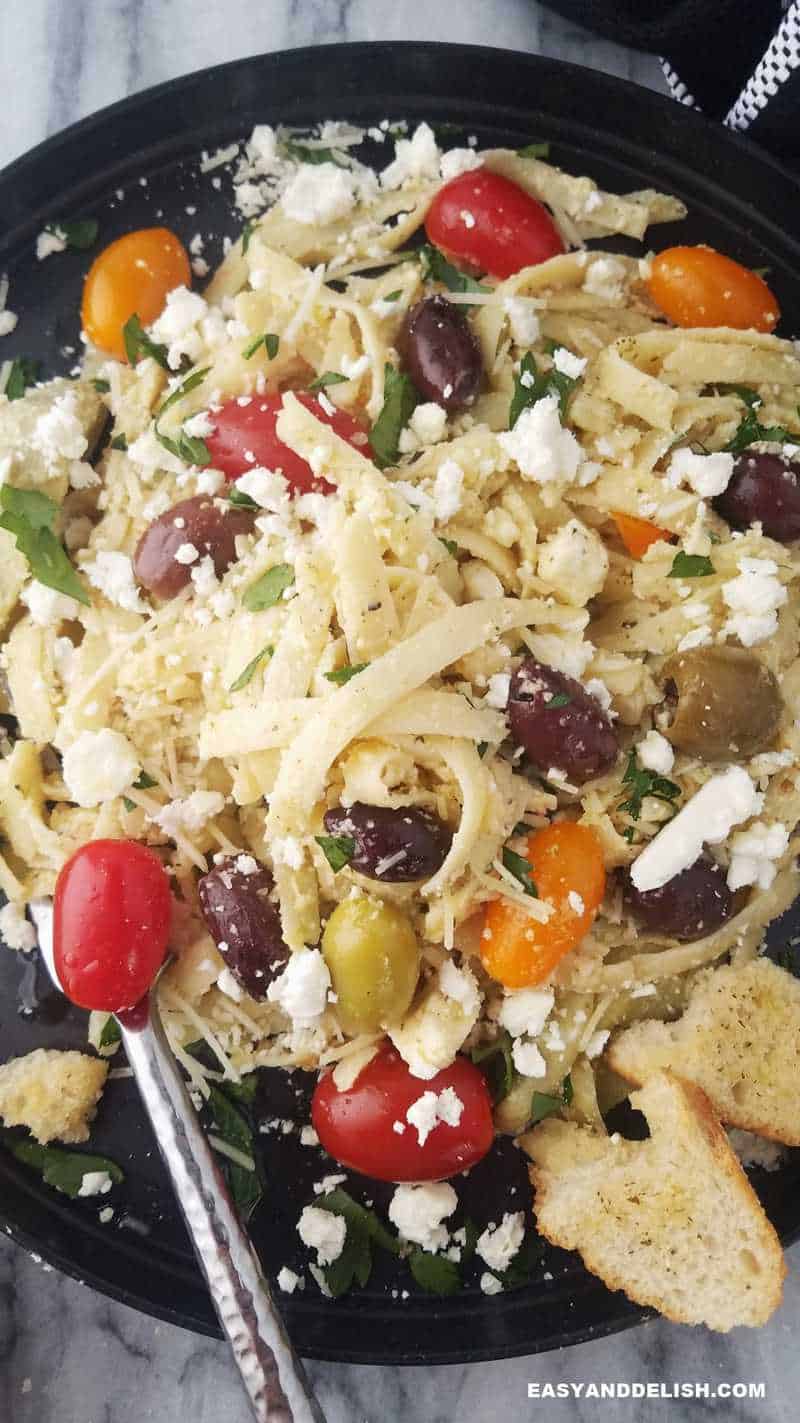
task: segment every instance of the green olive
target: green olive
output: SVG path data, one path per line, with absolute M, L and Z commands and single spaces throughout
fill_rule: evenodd
M 663 668 L 662 677 L 675 701 L 673 719 L 665 734 L 679 750 L 706 760 L 744 760 L 770 746 L 776 734 L 782 712 L 782 700 L 774 674 L 755 656 L 744 649 L 727 646 L 715 646 L 693 649 L 670 659 Z
M 321 946 L 338 1000 L 337 1014 L 344 1031 L 354 1034 L 374 1031 L 385 1024 L 401 1019 L 409 1008 L 419 978 L 420 952 L 416 936 L 409 918 L 393 905 L 364 896 L 340 903 L 330 916 L 323 935 Z

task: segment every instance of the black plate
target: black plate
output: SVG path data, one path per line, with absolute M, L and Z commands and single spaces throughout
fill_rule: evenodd
M 669 100 L 605 75 L 537 57 L 462 46 L 375 44 L 298 50 L 240 61 L 171 82 L 112 107 L 47 141 L 0 174 L 0 270 L 11 277 L 10 307 L 21 315 L 18 330 L 1 344 L 0 356 L 35 354 L 49 373 L 71 369 L 78 343 L 77 313 L 87 258 L 65 254 L 37 264 L 32 245 L 44 222 L 91 212 L 100 219 L 102 241 L 161 218 L 188 241 L 197 230 L 216 234 L 205 255 L 213 263 L 221 254 L 221 239 L 242 226 L 231 212 L 229 178 L 219 191 L 197 173 L 198 152 L 247 136 L 256 121 L 305 125 L 330 116 L 371 124 L 389 116 L 454 124 L 486 145 L 549 138 L 556 163 L 620 192 L 653 185 L 681 196 L 691 208 L 688 222 L 652 230 L 653 245 L 706 241 L 752 266 L 769 266 L 788 332 L 800 330 L 800 245 L 790 233 L 800 207 L 800 191 L 791 176 L 757 150 Z M 377 1272 L 367 1289 L 330 1305 L 310 1282 L 305 1294 L 282 1300 L 295 1344 L 309 1357 L 372 1363 L 453 1362 L 532 1353 L 612 1332 L 640 1321 L 646 1314 L 584 1272 L 577 1258 L 545 1246 L 528 1286 L 487 1300 L 473 1268 L 465 1292 L 441 1302 L 414 1292 L 409 1280 Z M 130 1080 L 109 1084 L 92 1140 L 128 1170 L 111 1226 L 98 1224 L 98 1201 L 73 1202 L 42 1187 L 30 1173 L 0 1152 L 0 1216 L 14 1239 L 101 1290 L 161 1317 L 210 1334 L 219 1332 L 172 1195 Z M 301 1148 L 295 1136 L 263 1136 L 269 1188 L 252 1230 L 269 1271 L 301 1262 L 294 1222 L 326 1168 L 321 1152 Z M 46 994 L 35 1018 L 20 1018 L 16 1004 L 21 979 L 30 997 L 32 965 L 0 953 L 0 1039 L 3 1059 L 41 1045 L 84 1046 L 85 1018 Z M 504 1141 L 459 1189 L 467 1210 L 482 1223 L 529 1198 L 522 1157 Z M 755 1172 L 755 1183 L 785 1242 L 800 1234 L 800 1151 L 778 1173 Z M 273 1073 L 269 1081 L 270 1112 L 302 1120 L 304 1085 Z M 390 1189 L 355 1180 L 352 1188 L 384 1209 Z M 798 928 L 797 916 L 773 930 L 774 943 L 785 942 Z M 390 1291 L 409 1287 L 410 1297 L 393 1299 Z

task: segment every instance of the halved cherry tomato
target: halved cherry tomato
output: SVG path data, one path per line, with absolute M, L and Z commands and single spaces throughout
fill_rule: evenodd
M 282 393 L 252 397 L 248 404 L 241 404 L 238 399 L 228 400 L 213 417 L 217 429 L 206 440 L 213 466 L 232 481 L 258 466 L 281 471 L 294 492 L 298 494 L 313 491 L 332 493 L 334 487 L 322 478 L 315 476 L 308 462 L 289 449 L 277 436 L 276 425 L 282 406 Z M 373 457 L 365 427 L 347 413 L 338 409 L 331 415 L 312 393 L 295 391 L 298 400 L 322 423 L 327 425 L 368 459 Z
M 622 541 L 630 556 L 640 560 L 652 544 L 661 540 L 671 541 L 673 537 L 671 533 L 648 521 L 616 511 L 612 515 Z
M 531 986 L 545 979 L 563 956 L 578 944 L 591 926 L 605 893 L 605 873 L 600 841 L 591 827 L 563 821 L 533 833 L 528 840 L 526 856 L 539 897 L 554 908 L 547 922 L 541 923 L 506 899 L 498 898 L 487 905 L 481 945 L 481 957 L 487 972 L 506 987 L 514 989 Z
M 711 248 L 702 246 L 678 246 L 664 250 L 654 258 L 647 286 L 653 301 L 674 324 L 681 327 L 706 327 L 721 326 L 771 332 L 777 324 L 781 313 L 778 302 L 764 280 L 753 271 Z
M 122 328 L 135 312 L 144 326 L 151 324 L 162 313 L 168 292 L 179 286 L 191 284 L 191 268 L 188 254 L 177 236 L 166 228 L 147 228 L 128 233 L 105 248 L 94 261 L 85 280 L 81 311 L 83 329 L 94 344 L 120 360 L 126 360 Z
M 155 852 L 138 842 L 106 839 L 84 843 L 64 865 L 57 879 L 54 900 L 54 962 L 65 993 L 73 1002 L 86 1009 L 114 1011 L 134 1006 L 150 987 L 164 957 L 170 928 L 171 898 L 169 879 Z
M 339 1162 L 375 1179 L 398 1182 L 440 1180 L 471 1167 L 488 1152 L 494 1137 L 490 1097 L 483 1073 L 463 1056 L 428 1080 L 415 1077 L 397 1051 L 387 1042 L 360 1073 L 351 1089 L 339 1091 L 330 1072 L 322 1074 L 312 1099 L 312 1121 L 323 1147 Z M 439 1093 L 450 1086 L 463 1106 L 457 1126 L 438 1121 L 421 1146 L 416 1128 L 405 1119 L 408 1109 L 426 1092 Z M 394 1123 L 403 1123 L 404 1131 L 395 1131 Z
M 538 264 L 565 251 L 564 244 L 550 215 L 542 205 L 516 184 L 503 176 L 483 169 L 478 169 L 460 175 L 442 187 L 434 199 L 426 219 L 426 233 L 431 242 L 449 256 L 493 277 L 506 278 L 528 266 Z

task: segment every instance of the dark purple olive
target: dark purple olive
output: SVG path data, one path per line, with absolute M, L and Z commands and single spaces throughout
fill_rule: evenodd
M 398 347 L 408 374 L 421 394 L 450 412 L 459 411 L 473 403 L 481 385 L 483 370 L 480 350 L 462 311 L 440 294 L 423 300 L 410 309 L 398 338 Z
M 225 860 L 201 877 L 198 883 L 199 901 L 204 920 L 217 947 L 232 975 L 253 998 L 264 999 L 270 983 L 279 975 L 288 960 L 289 951 L 283 940 L 278 910 L 269 898 L 274 882 L 267 869 L 253 861 L 251 856 L 240 855 Z M 250 869 L 249 862 L 256 863 L 256 868 L 248 874 L 240 866 Z
M 189 583 L 192 569 L 207 555 L 211 556 L 217 576 L 221 576 L 236 559 L 235 542 L 237 535 L 251 533 L 253 528 L 253 513 L 245 509 L 220 507 L 214 500 L 206 496 L 197 496 L 178 503 L 152 522 L 140 538 L 133 561 L 135 575 L 139 583 L 158 598 L 165 599 L 173 597 Z M 189 544 L 198 553 L 187 563 L 176 557 L 181 547 Z
M 693 941 L 714 932 L 731 916 L 734 905 L 734 895 L 727 885 L 724 870 L 711 858 L 702 855 L 692 866 L 675 876 L 660 888 L 646 891 L 638 891 L 627 876 L 623 892 L 625 905 L 643 928 L 657 934 L 685 941 Z
M 408 882 L 429 878 L 440 868 L 449 850 L 452 836 L 447 826 L 431 813 L 417 808 L 387 808 L 356 802 L 350 808 L 338 807 L 326 812 L 324 818 L 326 830 L 332 835 L 352 838 L 356 845 L 355 853 L 348 863 L 357 871 L 376 880 L 395 883 Z
M 510 732 L 515 743 L 523 748 L 528 758 L 545 773 L 552 767 L 558 769 L 571 783 L 580 784 L 608 770 L 618 756 L 618 740 L 609 718 L 596 699 L 575 679 L 529 657 L 519 665 L 511 680 L 507 710 Z
M 800 538 L 800 463 L 776 454 L 745 451 L 736 459 L 731 479 L 725 491 L 713 500 L 713 508 L 734 529 L 744 529 L 759 521 L 766 536 L 782 543 L 790 543 Z

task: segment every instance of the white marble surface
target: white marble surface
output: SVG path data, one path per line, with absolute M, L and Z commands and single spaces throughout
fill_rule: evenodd
M 8 0 L 0 9 L 0 92 L 3 96 L 0 166 L 62 126 L 130 92 L 203 66 L 248 54 L 304 44 L 395 38 L 485 43 L 563 57 L 664 89 L 657 61 L 620 50 L 548 15 L 530 0 L 464 0 L 438 7 L 421 0 L 89 0 Z M 800 1372 L 795 1338 L 800 1310 L 800 1247 L 794 1248 L 784 1306 L 766 1329 L 720 1337 L 656 1322 L 622 1335 L 537 1358 L 424 1371 L 314 1364 L 310 1371 L 331 1423 L 451 1423 L 482 1423 L 501 1414 L 522 1419 L 539 1415 L 576 1422 L 603 1417 L 616 1423 L 680 1420 L 712 1414 L 732 1423 L 795 1418 Z M 42 1267 L 4 1240 L 0 1244 L 0 1423 L 246 1423 L 249 1413 L 224 1346 L 144 1317 Z M 528 1402 L 527 1383 L 697 1380 L 714 1390 L 720 1382 L 764 1381 L 768 1396 L 760 1402 Z

